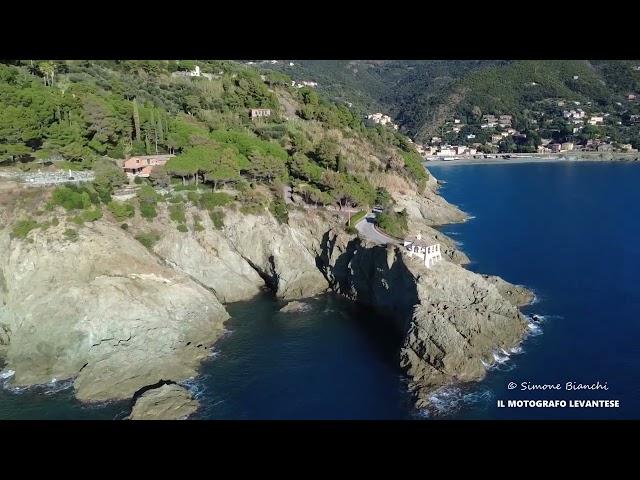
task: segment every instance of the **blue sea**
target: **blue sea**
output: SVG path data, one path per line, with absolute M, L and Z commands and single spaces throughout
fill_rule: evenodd
M 433 395 L 433 409 L 416 412 L 407 389 L 407 381 L 399 367 L 398 351 L 401 340 L 387 320 L 332 294 L 310 300 L 308 312 L 279 313 L 280 304 L 267 293 L 253 300 L 229 305 L 228 333 L 215 346 L 199 377 L 185 383 L 203 405 L 196 419 L 489 419 L 640 418 L 640 294 L 637 278 L 640 262 L 640 166 L 628 163 L 584 162 L 493 165 L 444 165 L 429 167 L 437 178 L 447 181 L 440 193 L 474 217 L 466 223 L 442 227 L 471 258 L 470 270 L 497 275 L 535 290 L 537 300 L 524 311 L 541 316 L 518 351 L 498 356 L 500 361 L 484 381 L 441 390 Z M 0 389 L 0 419 L 39 418 L 117 419 L 125 417 L 131 405 L 125 402 L 86 407 L 73 400 L 70 383 L 17 391 Z M 605 399 L 619 401 L 619 408 L 593 408 L 497 407 L 500 400 L 567 400 Z M 608 390 L 564 391 L 566 383 L 607 385 Z M 533 385 L 561 385 L 562 390 L 520 391 L 523 381 Z

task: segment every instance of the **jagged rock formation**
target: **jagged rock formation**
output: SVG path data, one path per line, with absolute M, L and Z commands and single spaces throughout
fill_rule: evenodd
M 318 216 L 295 211 L 289 214 L 289 225 L 280 225 L 271 215 L 246 215 L 235 212 L 228 212 L 223 230 L 216 230 L 207 218 L 202 220 L 206 228 L 201 232 L 179 233 L 172 224 L 163 226 L 163 237 L 153 249 L 159 256 L 213 290 L 220 301 L 229 302 L 248 299 L 256 295 L 265 284 L 273 290 L 279 298 L 287 300 L 312 296 L 324 292 L 328 287 L 328 283 L 317 267 L 316 259 L 320 252 L 320 239 L 327 228 L 327 222 Z
M 525 289 L 491 277 L 487 278 L 469 271 L 452 262 L 444 261 L 428 270 L 419 259 L 410 258 L 397 246 L 371 246 L 349 238 L 339 232 L 331 231 L 324 238 L 323 269 L 333 289 L 343 295 L 386 312 L 395 318 L 400 332 L 406 336 L 400 354 L 401 365 L 411 378 L 411 388 L 416 392 L 419 407 L 424 405 L 428 394 L 436 387 L 452 382 L 478 380 L 485 375 L 487 365 L 494 363 L 493 351 L 499 348 L 510 349 L 520 342 L 526 330 L 526 320 L 516 307 L 532 298 Z
M 128 418 L 130 420 L 175 420 L 186 419 L 198 409 L 199 404 L 185 388 L 175 384 L 166 384 L 156 388 L 147 390 L 137 399 Z
M 116 226 L 97 221 L 93 226 L 83 228 L 76 243 L 64 239 L 62 224 L 45 232 L 31 232 L 32 242 L 11 240 L 7 232 L 0 233 L 0 271 L 4 280 L 1 288 L 0 319 L 6 351 L 6 367 L 16 372 L 11 382 L 15 385 L 38 384 L 75 377 L 76 397 L 87 401 L 130 398 L 138 389 L 164 379 L 181 380 L 195 375 L 200 361 L 208 355 L 208 348 L 222 333 L 222 324 L 229 316 L 213 294 L 184 275 L 163 265 L 139 243 Z

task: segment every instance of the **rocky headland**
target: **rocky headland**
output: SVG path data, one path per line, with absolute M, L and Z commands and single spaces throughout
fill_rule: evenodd
M 287 225 L 268 214 L 248 214 L 229 209 L 222 229 L 215 228 L 208 216 L 200 219 L 203 229 L 179 232 L 164 209 L 152 222 L 137 217 L 131 220 L 128 231 L 106 218 L 83 225 L 74 241 L 65 236 L 66 223 L 30 232 L 27 240 L 12 238 L 9 226 L 0 229 L 0 350 L 11 385 L 21 386 L 74 378 L 75 395 L 84 402 L 137 398 L 130 418 L 183 418 L 196 411 L 196 403 L 177 383 L 197 375 L 199 366 L 221 334 L 228 315 L 223 304 L 252 298 L 266 287 L 282 300 L 291 301 L 317 295 L 329 290 L 389 314 L 404 338 L 399 360 L 409 377 L 419 408 L 427 402 L 429 391 L 448 383 L 481 379 L 494 360 L 491 352 L 500 348 L 508 349 L 520 342 L 526 330 L 526 320 L 517 308 L 531 299 L 529 292 L 495 277 L 478 275 L 463 268 L 469 258 L 434 226 L 464 221 L 466 215 L 437 194 L 437 183 L 432 176 L 423 195 L 405 193 L 394 196 L 399 205 L 408 211 L 411 230 L 420 230 L 425 239 L 440 242 L 445 259 L 430 270 L 396 245 L 375 245 L 345 232 L 343 217 L 329 212 L 291 208 Z M 133 235 L 144 228 L 159 232 L 159 240 L 147 250 Z M 194 222 L 196 207 L 187 207 L 187 222 Z M 294 302 L 284 311 L 300 306 Z

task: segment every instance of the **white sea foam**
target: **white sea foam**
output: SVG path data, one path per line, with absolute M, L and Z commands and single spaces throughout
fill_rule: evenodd
M 528 323 L 529 335 L 532 336 L 537 336 L 542 334 L 542 328 L 536 322 L 532 321 Z
M 503 349 L 501 349 L 501 350 L 493 352 L 493 357 L 496 363 L 498 364 L 502 364 L 509 360 L 510 355 Z
M 438 417 L 451 415 L 456 413 L 463 409 L 477 404 L 490 402 L 493 397 L 493 393 L 489 389 L 479 390 L 468 390 L 462 387 L 454 386 L 447 386 L 439 389 L 428 398 L 429 404 L 426 408 L 419 411 L 418 415 L 424 417 Z
M 10 369 L 7 369 L 0 371 L 0 381 L 6 380 L 14 376 L 15 375 L 15 371 Z
M 44 390 L 43 393 L 46 395 L 50 395 L 55 394 L 68 389 L 72 387 L 74 383 L 74 379 L 58 380 L 53 378 L 49 383 L 43 386 Z

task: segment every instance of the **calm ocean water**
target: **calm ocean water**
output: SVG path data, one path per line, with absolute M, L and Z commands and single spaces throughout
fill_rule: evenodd
M 433 397 L 435 408 L 428 415 L 413 411 L 406 390 L 406 381 L 398 367 L 399 338 L 384 319 L 331 294 L 310 301 L 310 312 L 280 314 L 278 303 L 268 295 L 228 306 L 232 318 L 227 326 L 229 333 L 216 345 L 213 357 L 203 365 L 201 376 L 187 384 L 203 404 L 198 419 L 307 419 L 514 418 L 640 418 L 640 295 L 637 278 L 640 262 L 640 165 L 616 163 L 457 166 L 447 165 L 432 167 L 433 174 L 448 182 L 442 189 L 443 196 L 475 217 L 465 224 L 443 227 L 443 231 L 459 242 L 472 260 L 471 270 L 503 276 L 507 280 L 528 286 L 536 292 L 537 302 L 525 311 L 544 315 L 539 329 L 522 344 L 522 351 L 507 357 L 480 383 L 443 390 Z M 0 418 L 123 418 L 129 407 L 127 402 L 85 408 L 73 400 L 71 388 L 59 385 L 14 392 L 0 389 Z M 497 401 L 517 399 L 619 399 L 619 409 L 552 409 L 496 408 Z M 568 382 L 591 384 L 598 382 L 608 385 L 609 391 L 548 392 L 508 390 L 507 383 L 564 384 Z

